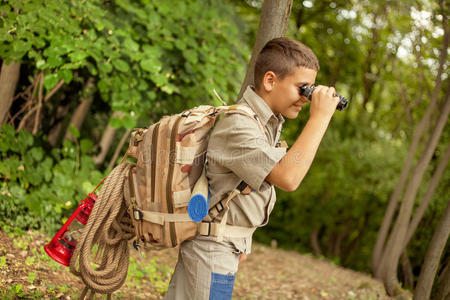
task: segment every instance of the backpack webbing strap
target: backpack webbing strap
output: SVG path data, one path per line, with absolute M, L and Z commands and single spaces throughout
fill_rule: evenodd
M 210 209 L 208 214 L 199 225 L 199 231 L 201 235 L 216 236 L 218 242 L 222 241 L 224 237 L 248 237 L 252 235 L 256 227 L 245 227 L 226 225 L 227 222 L 229 207 L 228 205 L 231 200 L 239 194 L 247 187 L 246 183 L 242 181 L 237 188 L 232 191 L 226 198 L 220 201 L 214 206 Z M 213 221 L 220 213 L 223 216 L 220 223 L 214 223 Z
M 214 236 L 218 237 L 220 236 L 225 237 L 238 238 L 251 237 L 256 228 L 257 227 L 243 227 L 239 226 L 223 225 L 219 223 L 208 223 L 204 222 L 199 224 L 199 234 L 206 236 Z
M 190 222 L 192 221 L 187 213 L 183 214 L 160 213 L 159 212 L 145 211 L 134 209 L 133 212 L 133 217 L 136 221 L 143 220 L 153 223 L 161 225 L 164 225 L 165 222 Z
M 265 132 L 264 127 L 261 122 L 257 114 L 248 106 L 241 104 L 237 104 L 229 106 L 227 112 L 231 114 L 235 113 L 248 116 L 256 121 L 262 133 L 264 133 Z
M 210 222 L 214 220 L 217 216 L 227 208 L 228 208 L 228 203 L 236 196 L 242 192 L 240 190 L 236 188 L 228 195 L 226 199 L 224 199 L 220 200 L 217 204 L 210 208 L 208 214 L 203 220 L 203 221 Z

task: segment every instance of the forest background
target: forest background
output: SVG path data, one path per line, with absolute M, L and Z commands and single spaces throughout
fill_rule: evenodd
M 233 103 L 237 98 L 256 37 L 263 1 L 135 1 L 121 0 L 113 1 L 7 0 L 0 3 L 0 57 L 2 65 L 0 80 L 0 179 L 0 225 L 2 229 L 19 232 L 30 229 L 53 234 L 76 206 L 118 162 L 126 149 L 130 130 L 156 122 L 163 115 L 177 113 L 187 108 L 202 104 L 221 105 L 213 93 L 214 88 L 228 104 Z M 309 1 L 293 1 L 286 35 L 310 46 L 319 58 L 321 68 L 316 83 L 333 86 L 351 101 L 347 110 L 335 114 L 309 173 L 298 190 L 291 193 L 277 191 L 278 199 L 268 226 L 255 232 L 258 241 L 323 256 L 343 266 L 376 274 L 374 262 L 380 259 L 385 237 L 380 241 L 381 223 L 395 231 L 394 217 L 406 217 L 409 239 L 401 249 L 401 257 L 395 272 L 403 286 L 412 289 L 417 283 L 430 242 L 449 202 L 450 173 L 447 168 L 450 133 L 447 126 L 449 95 L 448 60 L 448 10 L 444 2 L 426 0 L 414 1 Z M 439 279 L 433 292 L 438 294 L 449 273 L 450 254 L 447 234 L 437 271 Z M 292 144 L 309 118 L 305 109 L 298 119 L 286 121 L 283 137 Z M 396 208 L 405 189 L 403 203 L 412 198 L 411 208 L 420 223 L 408 227 L 411 214 Z M 387 209 L 393 206 L 391 221 Z

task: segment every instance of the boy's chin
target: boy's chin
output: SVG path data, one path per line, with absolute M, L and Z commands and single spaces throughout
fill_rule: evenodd
M 299 113 L 299 111 L 286 111 L 281 113 L 284 118 L 290 119 L 294 119 L 298 117 Z

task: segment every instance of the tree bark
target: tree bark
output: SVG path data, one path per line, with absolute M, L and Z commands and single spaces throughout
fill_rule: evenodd
M 244 82 L 242 84 L 238 99 L 241 98 L 246 88 L 250 84 L 254 84 L 254 69 L 257 56 L 267 42 L 274 38 L 285 36 L 288 24 L 292 6 L 292 0 L 265 0 L 262 6 L 261 15 L 256 39 L 249 64 L 247 70 Z
M 439 287 L 436 296 L 436 300 L 446 300 L 450 299 L 450 258 L 448 258 L 444 268 L 438 280 Z
M 428 247 L 421 270 L 413 299 L 418 300 L 429 299 L 434 279 L 437 271 L 441 256 L 448 239 L 450 232 L 450 200 L 446 209 L 434 233 L 431 241 Z
M 418 226 L 431 200 L 435 190 L 439 183 L 441 178 L 450 158 L 450 144 L 449 144 L 444 154 L 438 164 L 430 180 L 429 185 L 426 192 L 409 225 L 406 240 L 404 246 L 406 248 Z
M 97 166 L 103 163 L 110 148 L 115 136 L 116 130 L 116 129 L 111 126 L 109 122 L 105 129 L 102 136 L 101 140 L 99 144 L 100 149 L 100 153 L 96 156 L 94 158 L 94 162 Z M 112 117 L 119 117 L 123 114 L 122 113 L 117 111 L 112 114 Z
M 447 56 L 447 50 L 449 41 L 449 37 L 447 25 L 447 16 L 444 12 L 443 17 L 443 21 L 444 37 L 440 55 L 438 72 L 435 81 L 435 86 L 428 106 L 421 120 L 414 130 L 414 134 L 408 152 L 399 180 L 395 189 L 391 196 L 379 231 L 377 237 L 376 243 L 374 247 L 371 264 L 373 273 L 379 279 L 378 273 L 379 275 L 378 269 L 380 265 L 380 261 L 384 251 L 385 243 L 393 218 L 395 212 L 397 208 L 398 202 L 405 186 L 411 166 L 421 138 L 423 134 L 428 129 L 432 113 L 434 112 L 437 105 L 437 101 L 442 84 L 442 75 Z
M 81 101 L 72 116 L 69 124 L 66 131 L 64 139 L 68 139 L 72 141 L 75 139 L 70 132 L 70 126 L 72 125 L 76 127 L 80 131 L 81 128 L 86 116 L 93 101 L 93 95 L 95 91 L 94 78 L 90 77 L 87 81 L 83 90 L 82 95 Z
M 435 127 L 423 153 L 413 171 L 412 175 L 405 192 L 398 216 L 391 234 L 386 245 L 386 249 L 381 260 L 381 265 L 378 271 L 381 278 L 389 295 L 395 295 L 398 288 L 397 269 L 401 253 L 402 253 L 408 227 L 415 198 L 424 174 L 435 150 L 438 142 L 448 118 L 450 110 L 450 94 L 447 93 L 444 106 L 436 123 Z
M 311 245 L 313 252 L 313 254 L 317 256 L 321 256 L 323 254 L 321 249 L 319 241 L 319 237 L 320 227 L 316 228 L 310 233 L 310 239 Z
M 414 289 L 414 276 L 411 264 L 411 262 L 408 256 L 407 251 L 404 251 L 401 256 L 401 263 L 403 276 L 404 282 L 404 286 L 405 286 L 411 289 Z
M 53 126 L 50 130 L 47 136 L 47 138 L 51 146 L 55 147 L 60 137 L 60 134 L 63 126 L 62 126 L 64 122 L 64 116 L 68 114 L 70 106 L 71 105 L 59 105 L 56 111 L 56 114 L 55 119 L 61 121 L 56 121 L 56 125 Z
M 0 125 L 6 123 L 10 107 L 11 107 L 12 101 L 20 75 L 20 63 L 16 62 L 11 62 L 8 66 L 5 60 L 3 60 L 1 69 L 0 78 Z
M 359 230 L 357 236 L 350 240 L 348 244 L 345 245 L 343 252 L 342 250 L 341 261 L 344 265 L 345 264 L 350 256 L 349 256 L 363 236 L 367 229 L 369 222 L 369 220 L 371 216 L 369 211 L 366 211 L 361 229 Z
M 121 150 L 126 141 L 127 141 L 131 131 L 130 129 L 127 129 L 123 136 L 122 137 L 114 153 L 112 158 L 109 163 L 107 169 L 108 169 L 112 170 L 119 156 Z

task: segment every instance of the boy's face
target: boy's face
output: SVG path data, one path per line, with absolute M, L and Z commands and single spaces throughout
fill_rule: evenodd
M 293 73 L 280 80 L 278 77 L 274 76 L 272 84 L 266 92 L 267 92 L 265 99 L 267 103 L 274 113 L 276 114 L 280 113 L 284 118 L 293 119 L 297 117 L 302 108 L 305 103 L 310 102 L 306 97 L 300 95 L 299 88 L 304 85 L 311 85 L 315 83 L 317 71 L 315 70 L 303 67 L 297 67 Z M 262 83 L 266 85 L 266 82 Z

